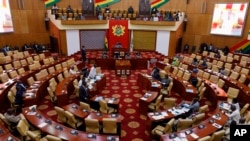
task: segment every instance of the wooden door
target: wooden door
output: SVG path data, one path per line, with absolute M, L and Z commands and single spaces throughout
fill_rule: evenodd
M 89 16 L 93 16 L 94 14 L 94 0 L 82 0 L 82 4 L 83 14 Z

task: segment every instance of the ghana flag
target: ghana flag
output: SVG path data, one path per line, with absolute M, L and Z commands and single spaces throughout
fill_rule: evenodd
M 242 53 L 250 53 L 250 40 L 246 39 L 245 39 L 241 41 L 235 45 L 230 48 L 230 52 L 233 52 L 237 50 L 242 50 Z
M 111 5 L 120 1 L 121 0 L 95 0 L 95 8 L 98 4 L 101 8 L 105 8 L 107 5 Z
M 158 9 L 160 7 L 167 3 L 169 0 L 155 0 L 153 1 L 152 1 L 150 5 L 151 9 L 155 7 Z
M 45 7 L 47 8 L 59 2 L 61 0 L 44 0 L 45 2 Z
M 107 31 L 105 31 L 104 44 L 104 49 L 107 50 L 108 50 L 108 42 Z

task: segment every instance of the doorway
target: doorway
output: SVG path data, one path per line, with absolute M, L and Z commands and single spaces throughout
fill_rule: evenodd
M 51 48 L 51 52 L 56 53 L 60 53 L 59 50 L 58 42 L 58 38 L 51 36 L 50 37 L 50 42 Z
M 82 9 L 83 15 L 88 16 L 94 16 L 94 0 L 82 0 L 82 7 L 83 11 Z

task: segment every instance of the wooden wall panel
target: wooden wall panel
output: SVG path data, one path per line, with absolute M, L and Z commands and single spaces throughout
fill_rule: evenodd
M 45 23 L 44 21 L 46 9 L 45 8 L 44 1 L 30 0 L 22 0 L 23 4 L 22 5 L 18 4 L 18 0 L 9 0 L 10 4 L 12 16 L 13 21 L 14 31 L 13 33 L 1 34 L 0 39 L 1 43 L 5 45 L 5 44 L 12 45 L 16 45 L 20 47 L 25 43 L 30 44 L 28 43 L 32 43 L 35 41 L 40 44 L 49 44 L 50 42 L 49 38 L 49 34 L 45 27 Z
M 35 33 L 46 32 L 45 21 L 44 22 L 45 12 L 43 11 L 38 11 L 28 10 L 26 11 L 27 15 L 27 18 L 29 30 L 30 33 Z
M 233 37 L 225 36 L 211 35 L 209 32 L 212 14 L 213 14 L 213 7 L 216 2 L 228 2 L 228 0 L 189 0 L 189 4 L 186 4 L 186 0 L 171 0 L 166 4 L 158 10 L 168 10 L 175 11 L 179 10 L 181 11 L 185 11 L 188 18 L 188 21 L 186 30 L 183 34 L 183 44 L 187 43 L 191 46 L 194 45 L 198 47 L 202 42 L 212 43 L 217 47 L 224 47 L 226 44 L 230 47 L 234 45 L 247 37 L 248 32 L 250 29 L 250 8 L 248 8 L 247 20 L 245 26 L 244 32 L 242 37 Z M 14 44 L 20 46 L 26 43 L 36 41 L 40 43 L 45 41 L 46 44 L 49 43 L 49 32 L 45 29 L 44 20 L 44 14 L 46 11 L 43 0 L 22 0 L 25 2 L 23 10 L 18 7 L 17 0 L 10 0 L 11 11 L 13 19 L 14 27 L 14 33 L 1 34 L 0 38 L 1 44 Z M 139 0 L 122 0 L 118 3 L 110 6 L 112 11 L 112 9 L 117 9 L 126 10 L 131 4 L 135 11 L 138 10 L 139 4 Z M 62 0 L 57 4 L 60 9 L 61 6 L 66 8 L 69 4 L 74 8 L 82 8 L 81 0 Z M 207 3 L 207 7 L 205 13 L 201 13 L 201 4 L 206 1 Z M 229 2 L 249 2 L 249 0 L 232 0 Z
M 198 47 L 203 42 L 208 43 L 206 44 L 212 43 L 216 47 L 222 48 L 226 45 L 230 47 L 236 44 L 242 40 L 247 38 L 248 31 L 250 28 L 250 8 L 248 8 L 248 12 L 246 20 L 244 32 L 242 36 L 243 37 L 224 36 L 218 35 L 214 35 L 210 34 L 211 21 L 212 19 L 214 4 L 217 3 L 223 2 L 227 2 L 229 1 L 223 0 L 189 0 L 189 4 L 187 4 L 187 9 L 186 14 L 188 18 L 187 29 L 186 27 L 186 32 L 184 32 L 183 45 L 186 43 L 192 46 L 194 45 Z M 206 1 L 206 10 L 203 11 L 206 13 L 201 13 L 202 4 Z M 229 2 L 248 2 L 250 1 L 248 0 L 233 0 Z
M 153 51 L 155 50 L 156 40 L 156 31 L 133 31 L 133 34 L 134 50 L 142 50 Z
M 60 33 L 60 40 L 59 38 L 60 46 L 62 48 L 58 49 L 61 50 L 61 55 L 66 56 L 67 56 L 68 52 L 67 51 L 67 46 L 66 31 L 64 30 L 60 30 L 59 35 Z
M 12 16 L 14 28 L 14 34 L 27 33 L 28 33 L 29 27 L 28 28 L 27 24 L 28 26 L 27 15 L 26 11 L 22 10 L 12 10 Z

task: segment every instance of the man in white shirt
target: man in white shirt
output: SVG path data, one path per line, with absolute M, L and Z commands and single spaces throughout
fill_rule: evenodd
M 228 117 L 229 118 L 227 124 L 230 125 L 231 124 L 231 120 L 232 122 L 233 120 L 237 122 L 240 120 L 241 116 L 240 117 L 240 112 L 236 107 L 236 106 L 232 104 L 230 108 L 232 112 L 229 114 L 228 113 L 226 114 Z
M 88 78 L 93 79 L 95 78 L 96 74 L 96 65 L 94 63 L 91 68 L 89 73 Z
M 71 66 L 69 72 L 72 76 L 73 75 L 77 73 L 78 72 L 74 70 L 74 66 Z

